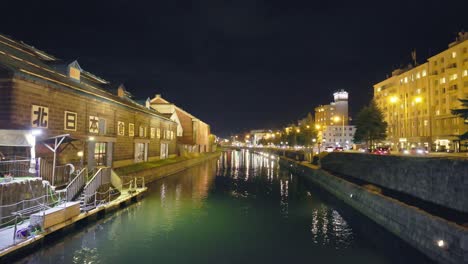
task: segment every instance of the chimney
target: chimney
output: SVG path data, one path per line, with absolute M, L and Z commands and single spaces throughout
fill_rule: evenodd
M 125 88 L 123 84 L 120 84 L 117 90 L 117 93 L 118 97 L 122 98 L 126 97 L 126 92 Z
M 150 100 L 150 98 L 148 97 L 145 103 L 145 107 L 149 109 L 150 109 L 151 105 Z

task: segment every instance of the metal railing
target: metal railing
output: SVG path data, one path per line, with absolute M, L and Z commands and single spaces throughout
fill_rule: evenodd
M 66 190 L 66 199 L 67 201 L 71 201 L 76 197 L 86 184 L 87 171 L 86 167 L 79 172 L 78 173 L 76 177 L 68 184 L 65 190 Z
M 27 176 L 28 177 L 35 176 L 34 173 L 29 172 L 30 168 L 31 161 L 30 159 L 26 157 L 21 157 L 16 156 L 12 157 L 4 157 L 4 159 L 0 159 L 0 175 L 8 175 L 14 177 L 23 177 Z
M 85 186 L 83 191 L 84 195 L 84 200 L 85 204 L 89 203 L 91 201 L 92 197 L 98 189 L 98 188 L 104 184 L 110 183 L 111 169 L 107 167 L 103 168 L 99 168 L 92 178 L 91 178 Z

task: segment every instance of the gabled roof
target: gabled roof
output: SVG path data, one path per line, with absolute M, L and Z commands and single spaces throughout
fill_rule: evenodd
M 174 105 L 175 109 L 185 114 L 191 118 L 195 120 L 197 120 L 203 123 L 205 123 L 199 119 L 176 105 L 171 103 L 168 101 L 162 98 L 160 94 L 156 94 L 156 96 L 152 99 L 150 100 L 151 104 L 162 105 L 166 105 L 171 104 L 169 105 Z
M 88 96 L 100 98 L 113 103 L 159 117 L 168 121 L 173 121 L 160 115 L 157 111 L 145 107 L 131 100 L 127 100 L 105 90 L 101 85 L 108 82 L 90 73 L 83 71 L 76 60 L 66 63 L 23 43 L 0 34 L 0 67 L 13 74 L 14 78 L 18 78 L 45 84 L 57 88 Z M 60 70 L 61 66 L 67 66 L 71 64 L 80 68 L 84 76 L 89 79 L 97 80 L 100 82 L 83 80 L 78 82 L 68 77 L 67 73 Z

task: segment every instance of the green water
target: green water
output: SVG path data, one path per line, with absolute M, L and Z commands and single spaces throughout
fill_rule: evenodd
M 147 196 L 139 202 L 94 223 L 90 223 L 45 243 L 38 249 L 18 261 L 20 263 L 310 263 L 428 263 L 427 259 L 401 241 L 320 189 L 309 184 L 279 167 L 276 160 L 247 152 L 236 151 L 223 153 L 222 157 L 151 184 Z

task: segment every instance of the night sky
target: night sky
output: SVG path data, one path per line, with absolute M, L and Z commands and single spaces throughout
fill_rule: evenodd
M 3 3 L 0 18 L 0 32 L 27 43 L 65 60 L 78 59 L 82 68 L 114 83 L 123 83 L 136 99 L 145 99 L 158 93 L 211 125 L 213 133 L 223 136 L 236 132 L 257 128 L 280 127 L 304 116 L 316 106 L 330 102 L 334 91 L 345 88 L 350 94 L 350 109 L 352 116 L 372 98 L 372 85 L 384 79 L 395 68 L 410 63 L 411 51 L 416 48 L 419 63 L 444 49 L 455 39 L 457 31 L 468 30 L 468 1 L 376 1 L 366 2 L 346 1 L 322 1 L 321 5 L 309 0 L 299 1 L 210 0 L 197 2 L 172 0 L 164 1 L 37 1 L 7 1 Z

